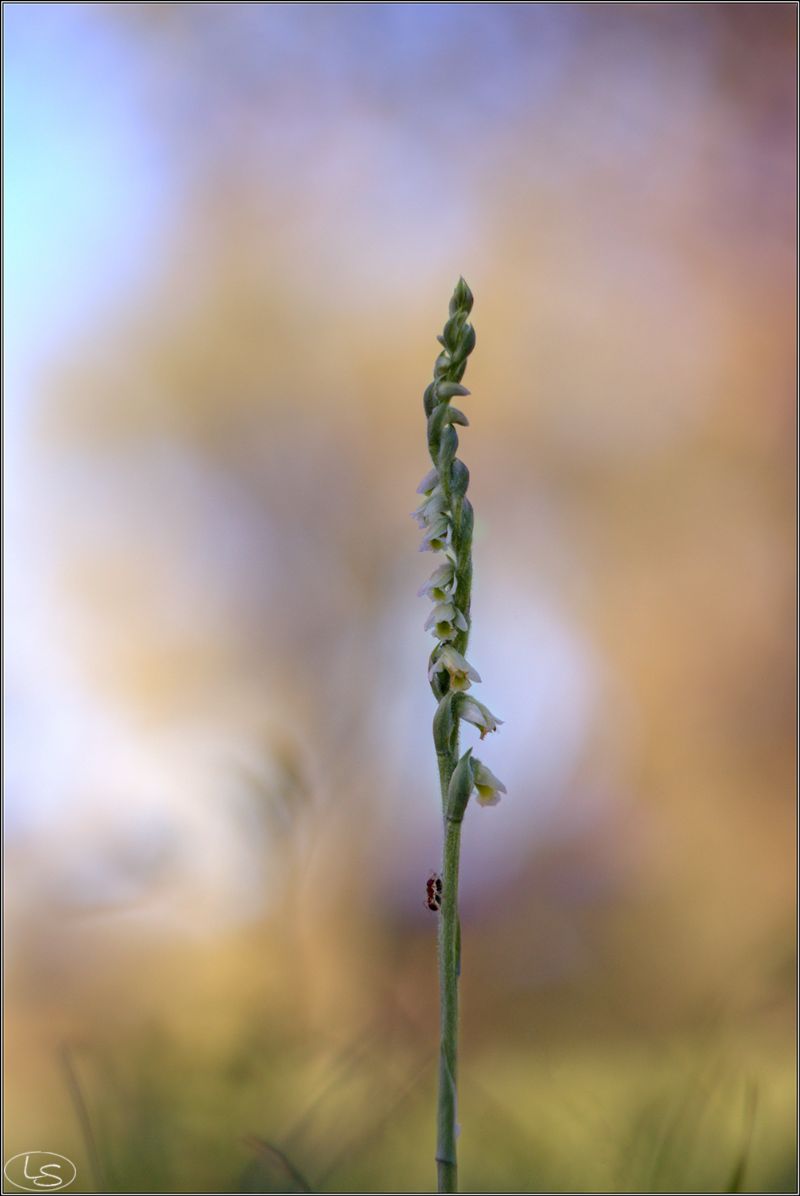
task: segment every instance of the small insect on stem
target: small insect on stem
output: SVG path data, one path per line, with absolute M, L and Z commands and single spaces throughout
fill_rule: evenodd
M 442 889 L 442 878 L 438 873 L 432 872 L 428 878 L 426 885 L 426 902 L 427 908 L 433 912 L 437 912 L 441 909 Z

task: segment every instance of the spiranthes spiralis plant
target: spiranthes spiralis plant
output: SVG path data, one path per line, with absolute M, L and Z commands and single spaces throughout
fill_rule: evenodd
M 460 972 L 460 933 L 458 895 L 461 826 L 470 797 L 475 792 L 480 805 L 495 805 L 506 787 L 469 749 L 460 754 L 460 725 L 463 720 L 478 728 L 481 740 L 502 722 L 466 690 L 482 679 L 466 657 L 471 621 L 472 551 L 473 511 L 467 493 L 470 472 L 456 456 L 459 441 L 456 426 L 468 426 L 468 419 L 451 401 L 471 393 L 461 384 L 477 336 L 468 320 L 474 297 L 463 278 L 459 279 L 449 305 L 449 317 L 439 338 L 442 349 L 434 365 L 434 376 L 424 393 L 428 447 L 433 466 L 417 488 L 423 499 L 414 514 L 424 534 L 421 550 L 440 554 L 444 559 L 419 592 L 435 604 L 425 625 L 437 640 L 428 665 L 428 677 L 437 705 L 432 725 L 439 772 L 443 821 L 442 875 L 429 881 L 428 904 L 439 913 L 438 948 L 440 999 L 440 1048 L 436 1154 L 439 1192 L 457 1192 L 457 1127 L 458 979 Z

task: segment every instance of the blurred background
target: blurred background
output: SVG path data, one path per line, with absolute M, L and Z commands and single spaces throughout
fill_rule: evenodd
M 474 291 L 477 337 L 460 454 L 470 467 L 476 518 L 472 658 L 485 680 L 475 693 L 506 721 L 481 754 L 509 788 L 497 809 L 471 809 L 464 828 L 461 1125 L 461 1186 L 468 1191 L 791 1191 L 795 1182 L 794 875 L 795 10 L 793 5 L 324 4 L 13 4 L 5 4 L 5 479 L 6 1157 L 36 1147 L 71 1157 L 80 1191 L 424 1191 L 432 1188 L 437 1014 L 434 919 L 424 907 L 425 880 L 441 851 L 421 584 L 431 569 L 409 515 L 427 462 L 422 403 L 452 287 L 462 272 Z

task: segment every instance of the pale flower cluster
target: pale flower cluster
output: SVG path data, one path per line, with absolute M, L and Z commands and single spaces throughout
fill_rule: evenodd
M 424 626 L 440 642 L 429 669 L 429 680 L 433 680 L 435 674 L 446 672 L 449 676 L 449 690 L 461 696 L 457 710 L 459 717 L 479 729 L 481 740 L 503 723 L 484 705 L 466 692 L 474 682 L 481 682 L 481 677 L 472 664 L 452 645 L 458 634 L 468 630 L 467 618 L 455 603 L 457 557 L 453 545 L 452 515 L 435 467 L 424 477 L 417 490 L 423 500 L 412 514 L 424 534 L 420 550 L 442 553 L 446 559 L 419 590 L 419 596 L 426 596 L 435 604 Z M 483 805 L 495 805 L 506 790 L 505 785 L 480 761 L 471 757 L 472 775 L 478 802 Z

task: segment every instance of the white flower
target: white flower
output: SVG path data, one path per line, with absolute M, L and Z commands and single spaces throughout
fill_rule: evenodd
M 417 493 L 422 494 L 430 494 L 439 481 L 437 468 L 433 468 L 424 477 L 417 488 Z
M 449 561 L 437 568 L 425 584 L 418 590 L 418 596 L 429 596 L 433 601 L 440 602 L 448 601 L 450 596 L 449 589 L 454 577 L 454 565 Z
M 487 707 L 472 697 L 465 697 L 460 703 L 458 712 L 460 717 L 479 728 L 481 741 L 487 733 L 494 732 L 503 721 L 492 714 Z
M 435 552 L 444 551 L 450 555 L 455 556 L 450 544 L 451 534 L 451 527 L 448 517 L 441 515 L 436 517 L 430 525 L 420 547 L 420 551 L 431 551 Z
M 446 510 L 447 503 L 441 488 L 437 486 L 411 515 L 417 522 L 420 528 L 428 526 L 434 518 Z
M 468 631 L 468 625 L 462 612 L 449 601 L 435 605 L 425 624 L 425 630 L 433 630 L 433 635 L 442 640 L 449 640 L 455 638 L 458 630 Z
M 429 680 L 432 680 L 435 673 L 445 671 L 449 672 L 451 688 L 457 691 L 463 691 L 469 688 L 472 681 L 481 682 L 480 676 L 470 663 L 458 652 L 451 645 L 447 644 L 432 665 L 429 671 Z
M 505 785 L 483 764 L 473 757 L 473 776 L 479 804 L 486 806 L 496 805 L 500 799 L 500 794 L 508 793 Z

